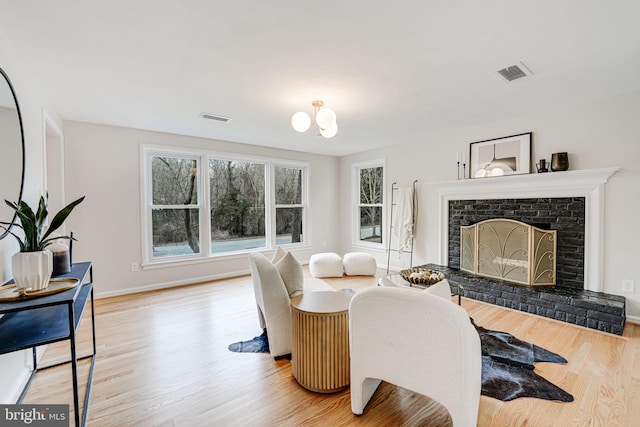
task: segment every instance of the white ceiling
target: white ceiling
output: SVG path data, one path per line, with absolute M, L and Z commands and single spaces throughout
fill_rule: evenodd
M 183 134 L 339 156 L 402 142 L 432 143 L 429 136 L 460 126 L 499 120 L 556 105 L 582 102 L 640 90 L 640 0 L 502 0 L 313 1 L 259 0 L 106 0 L 0 0 L 0 27 L 7 33 L 48 100 L 62 118 Z M 328 141 L 315 132 L 297 133 L 290 127 L 291 114 L 302 109 L 310 113 L 313 99 L 321 99 L 338 114 L 339 135 Z M 535 76 L 506 84 L 495 71 L 523 60 Z M 199 118 L 203 111 L 232 118 L 228 125 Z

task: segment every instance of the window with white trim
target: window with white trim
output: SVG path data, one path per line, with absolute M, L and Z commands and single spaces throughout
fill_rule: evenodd
M 274 170 L 275 174 L 275 204 L 276 240 L 277 244 L 296 243 L 304 242 L 303 227 L 304 208 L 303 199 L 303 169 L 299 167 L 291 167 L 275 166 Z
M 265 185 L 265 173 L 267 169 L 265 163 L 213 158 L 209 158 L 209 188 L 211 236 L 210 246 L 212 254 L 239 251 L 257 248 L 267 248 L 266 234 Z
M 306 187 L 308 164 L 299 162 L 246 157 L 142 145 L 143 242 L 144 254 L 144 263 L 175 261 L 244 252 L 256 249 L 270 249 L 278 245 L 294 245 L 304 243 L 306 206 Z
M 200 254 L 200 220 L 202 207 L 198 199 L 198 184 L 199 157 L 180 157 L 173 155 L 150 155 L 152 196 L 149 208 L 151 220 L 152 238 L 152 258 L 177 257 L 188 255 Z
M 384 206 L 384 160 L 373 161 L 354 164 L 354 174 L 355 224 L 356 234 L 355 241 L 359 244 L 370 244 L 376 246 L 381 246 L 383 242 Z

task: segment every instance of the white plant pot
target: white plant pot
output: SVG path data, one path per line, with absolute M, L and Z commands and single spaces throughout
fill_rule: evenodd
M 14 280 L 18 288 L 30 288 L 33 292 L 47 288 L 52 274 L 53 266 L 53 257 L 51 252 L 46 250 L 35 252 L 18 252 L 12 256 L 12 269 Z

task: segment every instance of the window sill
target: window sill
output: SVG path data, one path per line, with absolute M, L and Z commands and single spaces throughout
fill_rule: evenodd
M 184 266 L 215 262 L 221 262 L 240 259 L 245 259 L 251 252 L 260 252 L 264 254 L 268 257 L 275 252 L 275 248 L 273 249 L 264 249 L 252 251 L 245 251 L 226 254 L 217 254 L 204 257 L 184 259 L 177 259 L 147 262 L 141 264 L 141 270 L 151 270 Z M 305 244 L 295 245 L 297 244 L 287 244 L 285 245 L 279 245 L 285 250 L 294 252 L 312 249 L 311 245 Z
M 359 242 L 352 242 L 352 247 L 383 252 L 386 252 L 386 247 L 382 244 L 378 244 Z

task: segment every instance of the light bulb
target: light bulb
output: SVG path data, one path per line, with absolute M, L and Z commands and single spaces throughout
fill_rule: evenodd
M 324 129 L 328 129 L 332 127 L 336 122 L 336 115 L 334 111 L 328 108 L 321 108 L 316 115 L 316 122 L 319 128 Z
M 309 115 L 305 112 L 296 112 L 292 117 L 291 122 L 292 126 L 295 130 L 299 132 L 303 132 L 307 131 L 310 127 L 311 123 L 311 119 Z
M 320 129 L 320 133 L 323 137 L 327 138 L 331 138 L 335 136 L 336 135 L 338 130 L 338 126 L 336 122 L 330 127 L 325 129 L 321 128 Z
M 487 171 L 484 169 L 480 169 L 476 171 L 475 176 L 477 178 L 483 178 L 487 176 Z
M 490 176 L 503 176 L 504 174 L 504 170 L 498 167 L 494 167 L 490 172 Z

